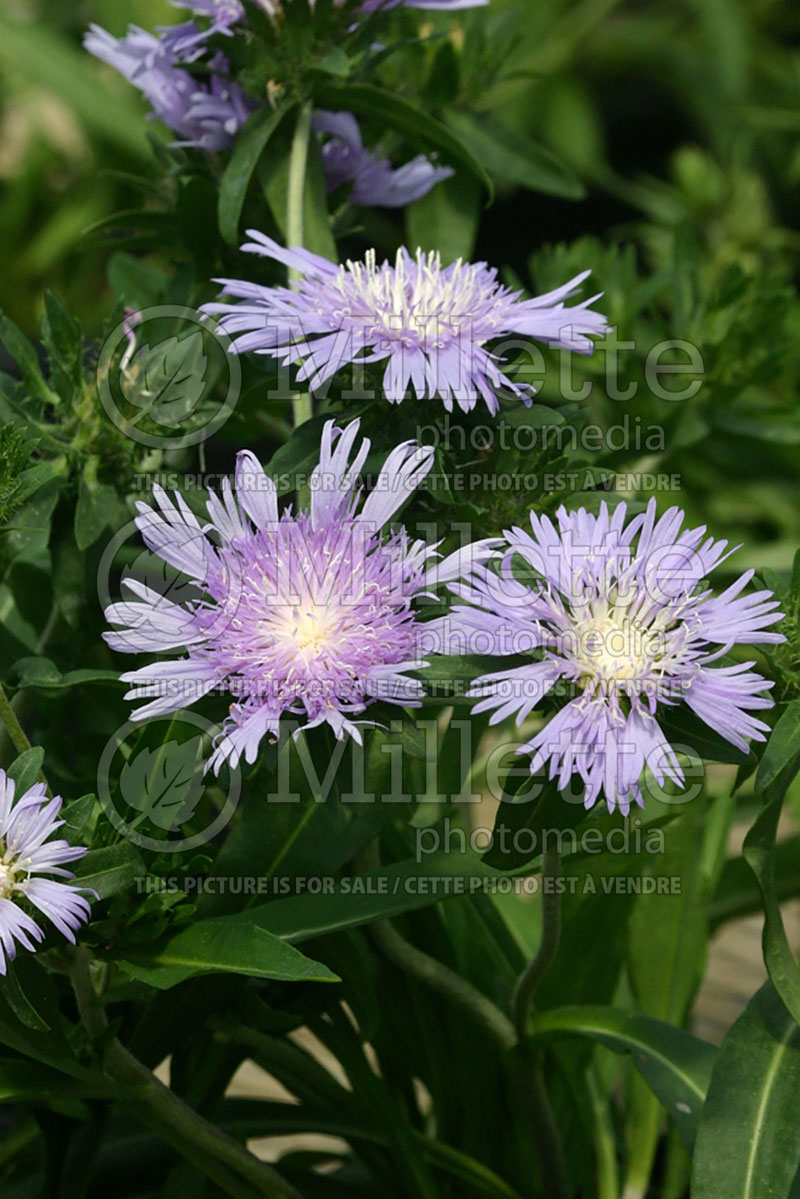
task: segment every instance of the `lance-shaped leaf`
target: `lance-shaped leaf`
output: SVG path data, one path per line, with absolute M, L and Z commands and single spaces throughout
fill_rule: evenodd
M 687 1145 L 691 1145 L 697 1130 L 717 1051 L 713 1045 L 667 1023 L 640 1014 L 602 1006 L 556 1008 L 534 1014 L 530 1026 L 530 1034 L 535 1039 L 571 1034 L 590 1038 L 618 1052 L 631 1054 L 638 1070 L 673 1119 Z
M 762 986 L 724 1040 L 715 1063 L 696 1142 L 691 1192 L 694 1199 L 788 1199 L 800 1162 L 800 1121 L 796 1118 L 800 1103 L 800 1031 L 770 981 Z
M 338 978 L 327 967 L 307 957 L 283 940 L 264 929 L 255 919 L 246 914 L 242 917 L 210 919 L 198 922 L 171 937 L 160 948 L 119 963 L 127 973 L 160 989 L 167 989 L 196 975 L 229 972 L 262 978 L 304 982 L 336 982 Z
M 274 111 L 266 108 L 260 109 L 249 118 L 237 136 L 236 143 L 220 183 L 218 210 L 219 227 L 224 241 L 235 246 L 239 237 L 239 223 L 249 183 L 258 161 L 271 137 L 291 106 L 283 106 Z
M 765 918 L 762 940 L 764 960 L 769 975 L 783 1002 L 800 1024 L 800 971 L 788 941 L 779 903 L 775 871 L 775 845 L 778 824 L 783 805 L 784 793 L 782 787 L 776 796 L 769 801 L 759 815 L 745 838 L 743 856 L 755 874 L 764 904 Z

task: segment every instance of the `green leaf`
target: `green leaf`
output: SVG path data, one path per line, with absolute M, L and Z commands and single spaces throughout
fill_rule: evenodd
M 800 1024 L 800 970 L 790 947 L 783 920 L 775 880 L 775 846 L 778 824 L 783 806 L 785 791 L 781 788 L 778 794 L 768 802 L 759 815 L 745 838 L 742 855 L 755 874 L 764 904 L 765 917 L 762 939 L 764 961 L 771 980 L 786 1007 Z
M 451 178 L 441 182 L 420 199 L 408 205 L 405 211 L 407 235 L 406 241 L 413 252 L 416 248 L 439 251 L 443 262 L 450 263 L 459 258 L 469 259 L 473 252 L 480 214 L 480 193 L 476 184 L 470 180 Z
M 127 306 L 137 309 L 142 309 L 158 303 L 164 295 L 168 284 L 167 273 L 124 251 L 120 251 L 112 256 L 108 268 L 108 279 L 115 297 Z
M 160 989 L 167 989 L 199 974 L 230 972 L 254 977 L 302 982 L 335 982 L 339 979 L 325 966 L 306 957 L 282 939 L 268 932 L 248 913 L 242 917 L 222 918 L 200 921 L 172 937 L 151 955 L 132 958 L 119 963 L 127 973 Z
M 65 805 L 61 814 L 64 821 L 63 836 L 72 845 L 80 845 L 83 837 L 84 831 L 98 803 L 97 797 L 92 792 Z
M 91 1078 L 93 1073 L 80 1065 L 65 1034 L 57 1003 L 47 999 L 42 1007 L 37 1006 L 37 1012 L 44 1013 L 49 1029 L 34 1028 L 20 1020 L 12 1009 L 5 994 L 4 988 L 0 985 L 0 1043 L 30 1059 L 43 1063 L 76 1078 Z M 52 989 L 52 984 L 48 979 L 48 986 Z
M 0 341 L 17 365 L 24 383 L 32 396 L 51 404 L 59 404 L 60 400 L 57 394 L 51 390 L 43 375 L 35 349 L 12 320 L 0 312 Z M 0 29 L 2 29 L 2 18 L 0 18 Z
M 18 957 L 8 971 L 5 980 L 3 992 L 6 1000 L 16 1016 L 26 1027 L 39 1031 L 47 1032 L 51 1029 L 44 1013 L 37 1009 L 37 1003 L 33 994 L 29 997 L 27 990 L 43 980 L 47 986 L 52 986 L 46 972 L 32 958 Z
M 249 183 L 258 161 L 279 124 L 290 110 L 292 106 L 284 106 L 274 110 L 264 108 L 255 112 L 238 132 L 234 149 L 220 181 L 218 216 L 220 232 L 224 240 L 231 245 L 237 245 L 239 238 L 239 224 Z
M 18 476 L 17 485 L 12 497 L 15 507 L 22 504 L 53 480 L 65 478 L 68 472 L 68 465 L 66 457 L 60 456 L 49 461 L 39 462 L 25 470 Z
M 346 53 L 339 47 L 333 47 L 328 54 L 315 62 L 313 70 L 344 79 L 348 77 L 350 72 L 350 61 Z
M 299 943 L 320 936 L 367 924 L 379 917 L 392 917 L 452 897 L 491 887 L 505 875 L 485 865 L 472 853 L 425 853 L 424 839 L 419 861 L 410 859 L 370 872 L 337 881 L 327 895 L 300 895 L 278 899 L 249 910 L 245 917 L 258 921 L 259 926 L 293 943 Z
M 630 1053 L 638 1070 L 673 1119 L 687 1144 L 691 1145 L 697 1130 L 717 1051 L 713 1045 L 665 1022 L 640 1014 L 602 1006 L 556 1008 L 533 1014 L 530 1025 L 530 1034 L 534 1040 L 569 1034 L 590 1038 L 619 1053 Z
M 691 1194 L 694 1199 L 787 1199 L 800 1160 L 800 1121 L 796 1118 L 800 1103 L 800 1031 L 770 982 L 763 985 L 724 1039 L 715 1063 L 695 1147 Z
M 248 1137 L 259 1135 L 268 1127 L 272 1137 L 308 1132 L 341 1137 L 352 1142 L 383 1143 L 385 1139 L 375 1128 L 345 1111 L 332 1112 L 317 1105 L 291 1104 L 287 1102 L 257 1099 L 227 1099 L 223 1109 L 223 1125 L 228 1131 L 237 1132 Z M 518 1199 L 518 1192 L 481 1162 L 460 1150 L 436 1140 L 421 1132 L 414 1131 L 413 1135 L 421 1151 L 429 1162 L 474 1190 L 497 1199 Z M 343 1091 L 339 1103 L 346 1102 L 350 1095 Z
M 679 753 L 689 751 L 702 760 L 720 762 L 737 765 L 747 762 L 751 755 L 743 753 L 723 737 L 708 726 L 683 703 L 673 708 L 664 708 L 659 717 L 659 723 L 667 739 Z
M 8 776 L 16 782 L 16 797 L 18 798 L 26 792 L 39 779 L 44 759 L 44 749 L 40 747 L 33 747 L 17 757 L 7 771 Z
M 493 184 L 483 165 L 467 145 L 446 126 L 428 114 L 393 93 L 369 84 L 346 84 L 341 86 L 330 86 L 319 89 L 317 98 L 320 107 L 340 111 L 348 111 L 378 121 L 382 127 L 393 129 L 402 134 L 416 148 L 424 152 L 438 150 L 443 160 L 451 165 L 464 168 L 484 186 L 491 200 L 494 193 Z
M 78 500 L 75 512 L 74 525 L 75 539 L 79 550 L 85 550 L 97 540 L 113 517 L 116 505 L 116 493 L 112 487 L 98 482 L 96 476 L 97 462 L 90 458 L 79 483 Z
M 574 200 L 582 199 L 586 193 L 583 185 L 569 165 L 556 154 L 518 130 L 506 125 L 495 117 L 488 114 L 472 115 L 453 111 L 446 115 L 446 121 L 471 149 L 477 159 L 488 172 L 499 179 L 540 192 Z
M 755 784 L 756 791 L 763 791 L 775 781 L 779 775 L 800 753 L 800 700 L 793 700 L 788 705 L 777 722 L 771 734 L 759 766 Z
M 447 699 L 451 704 L 460 701 L 467 703 L 471 706 L 474 701 L 464 699 L 465 693 L 472 682 L 479 676 L 496 668 L 496 659 L 486 655 L 436 655 L 431 657 L 429 665 L 414 672 L 425 688 L 426 696 L 430 699 Z
M 53 372 L 62 371 L 63 386 L 58 387 L 63 399 L 71 390 L 81 387 L 83 369 L 82 354 L 83 348 L 80 322 L 71 316 L 59 298 L 48 290 L 45 294 L 45 316 L 42 323 L 42 338 Z
M 308 475 L 317 463 L 319 455 L 319 442 L 321 431 L 328 417 L 318 416 L 306 421 L 292 432 L 291 436 L 276 452 L 266 467 L 266 471 L 275 482 L 279 496 L 296 489 L 295 478 L 297 474 Z
M 742 918 L 762 910 L 762 897 L 760 889 L 751 869 L 743 858 L 737 855 L 728 859 L 724 865 L 710 909 L 711 928 L 712 932 L 724 922 Z M 800 896 L 800 835 L 786 837 L 776 844 L 774 856 L 774 882 L 779 902 Z
M 516 794 L 527 793 L 537 784 L 541 789 L 539 795 L 528 802 L 513 802 L 513 795 L 506 798 L 506 791 L 496 813 L 491 843 L 483 858 L 486 864 L 502 870 L 515 870 L 532 861 L 540 853 L 544 831 L 575 829 L 590 815 L 582 801 L 568 800 L 560 793 L 557 780 L 550 780 L 543 776 L 535 778 L 529 774 L 517 787 Z M 517 846 L 532 845 L 538 847 L 532 852 L 527 852 Z M 524 829 L 531 836 L 519 837 Z
M 145 874 L 144 864 L 134 846 L 128 842 L 121 842 L 117 845 L 90 850 L 78 863 L 75 870 L 77 884 L 95 891 L 99 899 L 103 900 L 129 888 L 136 878 Z
M 652 869 L 661 877 L 680 877 L 680 894 L 641 894 L 632 908 L 628 926 L 627 970 L 637 1008 L 648 1015 L 681 1027 L 702 977 L 705 960 L 711 880 L 704 874 L 702 856 L 704 835 L 709 825 L 707 804 L 697 800 L 680 812 L 669 828 L 665 850 Z M 627 1116 L 627 1138 L 630 1148 L 628 1166 L 629 1178 L 642 1178 L 650 1175 L 661 1131 L 661 1114 L 651 1093 L 641 1084 L 630 1089 Z
M 17 661 L 11 669 L 18 688 L 22 689 L 27 688 L 65 689 L 71 687 L 93 682 L 108 683 L 119 683 L 119 672 L 111 670 L 80 669 L 62 674 L 53 661 L 43 657 L 31 656 Z
M 42 1064 L 18 1059 L 0 1060 L 0 1102 L 13 1103 L 33 1103 L 47 1106 L 52 1101 L 82 1099 L 115 1099 L 116 1090 L 113 1084 L 99 1074 L 83 1079 L 68 1077 Z

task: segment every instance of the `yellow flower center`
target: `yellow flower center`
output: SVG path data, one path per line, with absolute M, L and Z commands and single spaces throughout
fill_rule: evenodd
M 625 617 L 604 616 L 589 618 L 579 623 L 576 629 L 577 636 L 576 659 L 582 668 L 586 687 L 597 682 L 613 682 L 639 679 L 650 667 L 663 649 L 659 633 Z

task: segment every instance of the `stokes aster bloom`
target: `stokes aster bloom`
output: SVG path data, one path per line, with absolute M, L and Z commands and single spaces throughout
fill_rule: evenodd
M 279 515 L 275 486 L 248 450 L 237 455 L 234 493 L 226 479 L 221 498 L 211 495 L 207 505 L 209 523 L 202 526 L 177 494 L 174 505 L 160 488 L 153 488 L 159 512 L 140 502 L 137 523 L 147 547 L 195 582 L 198 598 L 180 606 L 134 580 L 125 581 L 133 599 L 109 606 L 105 616 L 121 630 L 104 635 L 115 650 L 163 652 L 185 647 L 188 657 L 159 662 L 120 676 L 133 686 L 125 698 L 152 700 L 132 714 L 136 720 L 177 710 L 218 686 L 236 697 L 210 763 L 217 772 L 227 758 L 234 767 L 242 754 L 251 763 L 266 732 L 277 735 L 282 713 L 305 716 L 305 728 L 327 722 L 339 739 L 348 733 L 361 740 L 355 721 L 374 699 L 415 707 L 424 694 L 421 684 L 404 673 L 427 665 L 416 650 L 420 625 L 414 602 L 439 582 L 456 579 L 470 562 L 487 558 L 498 541 L 477 542 L 436 563 L 436 547 L 383 528 L 430 470 L 434 451 L 406 442 L 389 453 L 373 490 L 361 505 L 357 480 L 370 448 L 365 438 L 350 462 L 360 423 L 354 420 L 341 431 L 329 420 L 322 434 L 319 462 L 310 480 L 310 511 Z
M 466 603 L 427 627 L 432 644 L 442 653 L 485 652 L 503 654 L 537 651 L 539 661 L 479 677 L 468 694 L 480 698 L 474 711 L 492 711 L 492 724 L 515 714 L 519 726 L 559 681 L 572 685 L 575 694 L 519 752 L 532 754 L 531 772 L 546 768 L 562 790 L 576 772 L 586 787 L 585 804 L 590 808 L 602 791 L 611 810 L 617 803 L 626 814 L 632 801 L 643 804 L 639 780 L 646 766 L 657 780 L 684 781 L 680 765 L 657 720 L 658 707 L 686 703 L 706 724 L 744 752 L 750 739 L 762 740 L 769 727 L 750 712 L 772 706 L 764 694 L 773 684 L 749 669 L 755 664 L 715 665 L 734 644 L 782 642 L 783 635 L 765 630 L 783 617 L 770 591 L 742 594 L 755 572 L 748 571 L 718 597 L 700 584 L 724 558 L 727 542 L 705 538 L 705 527 L 681 531 L 684 515 L 676 506 L 657 519 L 654 500 L 646 512 L 625 523 L 626 505 L 618 504 L 612 516 L 604 502 L 598 516 L 558 509 L 557 524 L 531 513 L 532 535 L 517 527 L 507 532 L 500 573 L 476 565 L 467 582 L 450 587 Z M 531 581 L 522 582 L 511 570 L 515 557 Z
M 313 126 L 318 132 L 332 135 L 322 146 L 322 157 L 328 191 L 332 191 L 347 182 L 353 182 L 348 198 L 351 203 L 363 206 L 400 207 L 422 197 L 437 183 L 453 175 L 452 168 L 435 166 L 425 155 L 419 155 L 400 168 L 393 169 L 387 159 L 375 152 L 371 152 L 364 147 L 356 119 L 351 113 L 320 110 L 313 117 Z
M 15 958 L 18 943 L 28 950 L 35 951 L 34 942 L 41 942 L 45 936 L 38 924 L 19 903 L 26 901 L 45 915 L 70 942 L 75 943 L 75 930 L 89 918 L 90 904 L 75 885 L 45 876 L 52 875 L 70 879 L 74 876 L 63 865 L 85 856 L 86 848 L 70 846 L 64 839 L 47 840 L 64 822 L 58 819 L 62 804 L 60 796 L 48 800 L 44 784 L 36 783 L 15 801 L 15 782 L 0 769 L 0 975 L 6 973 L 8 963 Z
M 267 287 L 240 280 L 218 279 L 227 295 L 241 299 L 239 304 L 211 303 L 204 310 L 219 316 L 222 329 L 232 337 L 234 350 L 270 354 L 285 363 L 302 363 L 297 377 L 317 389 L 348 362 L 386 362 L 382 388 L 389 402 L 400 403 L 411 388 L 419 399 L 439 396 L 449 412 L 455 403 L 465 412 L 474 407 L 480 394 L 493 414 L 499 407 L 495 389 L 503 388 L 515 396 L 526 398 L 533 388 L 510 381 L 487 344 L 514 333 L 587 355 L 593 351 L 592 337 L 607 331 L 605 316 L 589 309 L 597 295 L 570 308 L 563 306 L 590 272 L 586 271 L 550 293 L 526 300 L 497 281 L 497 272 L 484 264 L 455 263 L 443 268 L 438 254 L 399 250 L 394 264 L 378 264 L 373 250 L 361 261 L 340 266 L 300 248 L 284 249 L 267 236 L 248 229 L 251 240 L 241 249 L 277 260 L 302 275 L 288 287 Z
M 116 38 L 97 25 L 92 25 L 84 40 L 84 46 L 91 53 L 113 67 L 142 92 L 158 118 L 181 136 L 180 145 L 193 146 L 212 153 L 229 147 L 255 106 L 237 83 L 229 78 L 229 63 L 219 51 L 207 61 L 208 82 L 199 82 L 177 64 L 195 62 L 205 53 L 207 40 L 214 33 L 232 34 L 231 26 L 244 14 L 238 3 L 195 0 L 192 4 L 179 5 L 212 16 L 212 25 L 201 31 L 193 21 L 162 31 L 161 37 L 132 25 L 124 38 Z

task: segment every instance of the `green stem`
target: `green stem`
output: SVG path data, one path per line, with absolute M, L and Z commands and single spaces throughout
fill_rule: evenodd
M 288 176 L 286 234 L 288 247 L 302 247 L 304 240 L 304 214 L 305 184 L 309 145 L 311 133 L 312 105 L 309 100 L 300 107 L 291 146 Z M 294 394 L 292 398 L 293 421 L 295 428 L 309 419 L 313 412 L 311 393 Z M 290 282 L 299 273 L 290 269 L 289 274 Z
M 382 954 L 400 969 L 446 997 L 472 1016 L 504 1050 L 513 1049 L 517 1039 L 513 1025 L 501 1010 L 485 995 L 460 975 L 433 957 L 418 949 L 403 938 L 387 919 L 374 921 L 367 929 L 368 934 Z M 379 846 L 377 840 L 366 846 L 357 857 L 355 864 L 357 870 L 363 872 L 380 868 Z
M 514 1027 L 505 1015 L 491 1000 L 460 975 L 439 961 L 407 942 L 387 920 L 378 920 L 369 927 L 368 932 L 378 949 L 403 972 L 412 976 L 447 998 L 466 1012 L 505 1050 L 511 1050 L 517 1042 Z
M 179 1098 L 116 1039 L 112 1039 L 106 1049 L 104 1063 L 106 1071 L 121 1087 L 124 1097 L 122 1101 L 137 1118 L 215 1181 L 225 1193 L 239 1199 L 254 1199 L 258 1195 L 274 1199 L 299 1199 L 298 1193 L 269 1165 L 259 1160 L 237 1141 L 206 1120 Z M 108 1036 L 108 1025 L 104 1009 L 91 977 L 91 959 L 86 947 L 78 946 L 73 955 L 71 977 L 81 1018 L 91 1039 L 97 1041 Z
M 560 856 L 557 850 L 547 849 L 543 852 L 541 879 L 542 903 L 542 927 L 540 943 L 536 954 L 518 979 L 512 999 L 512 1014 L 519 1039 L 524 1040 L 527 1035 L 528 1018 L 533 997 L 537 987 L 549 969 L 557 951 L 560 939 L 561 925 L 560 900 L 557 884 L 560 874 Z
M 3 688 L 0 684 L 0 719 L 2 719 L 11 741 L 18 754 L 22 754 L 32 747 Z
M 30 691 L 22 690 L 10 702 L 0 686 L 0 759 L 4 761 L 9 741 L 15 748 L 19 754 L 32 747 L 22 727 L 20 717 L 24 718 L 32 704 Z M 42 655 L 58 620 L 58 609 L 54 603 L 45 627 L 35 645 L 33 653 L 37 656 Z M 47 783 L 44 774 L 40 771 L 39 781 Z
M 4 732 L 16 750 L 19 755 L 33 748 L 21 725 L 17 715 L 1 684 L 0 687 L 0 731 Z M 44 784 L 49 796 L 53 795 L 44 771 L 40 769 L 37 776 L 39 782 Z

